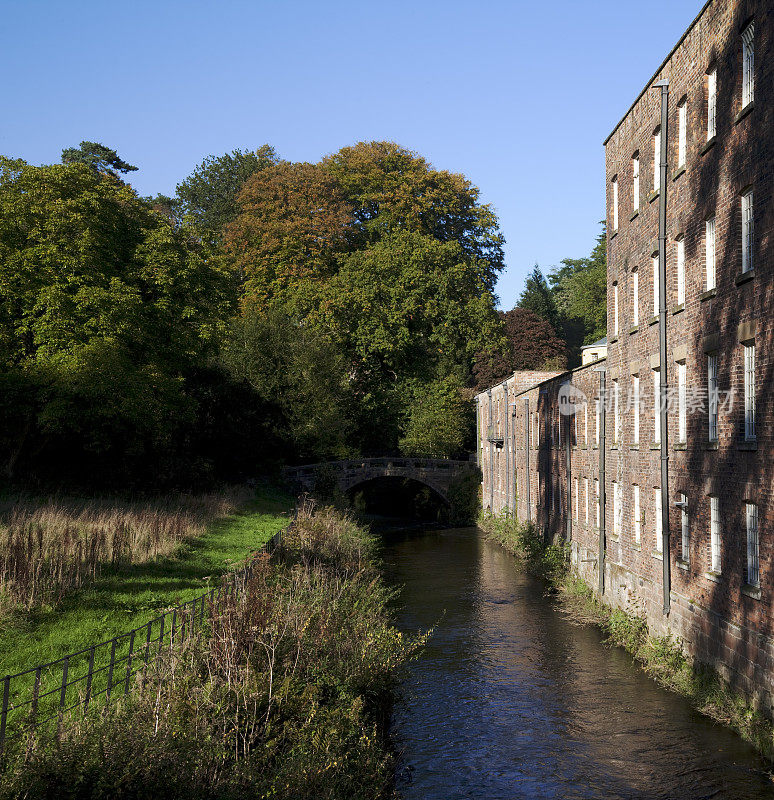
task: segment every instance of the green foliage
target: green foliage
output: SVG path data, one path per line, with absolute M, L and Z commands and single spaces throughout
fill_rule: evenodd
M 393 626 L 388 606 L 392 596 L 375 571 L 373 538 L 327 508 L 314 516 L 303 512 L 272 560 L 259 564 L 245 591 L 211 622 L 210 636 L 150 670 L 145 691 L 137 690 L 106 714 L 93 714 L 83 726 L 66 726 L 59 740 L 39 742 L 27 752 L 12 753 L 0 786 L 1 800 L 20 797 L 125 798 L 151 797 L 176 799 L 262 797 L 292 800 L 319 798 L 375 800 L 392 796 L 394 761 L 386 739 L 388 712 L 402 670 L 418 651 L 425 637 L 405 637 Z
M 459 458 L 465 455 L 466 447 L 470 445 L 470 431 L 472 427 L 472 414 L 470 402 L 465 399 L 459 382 L 453 378 L 446 378 L 429 384 L 418 385 L 410 400 L 404 436 L 400 440 L 400 448 L 402 453 L 409 456 L 421 456 L 435 458 Z
M 447 496 L 450 505 L 448 520 L 450 524 L 458 526 L 467 526 L 475 523 L 480 510 L 480 493 L 481 472 L 479 468 L 471 463 L 470 468 L 455 476 L 450 483 Z
M 346 403 L 349 391 L 345 362 L 335 345 L 308 326 L 300 323 L 277 309 L 262 313 L 251 307 L 244 315 L 237 318 L 223 343 L 222 358 L 235 378 L 247 381 L 264 403 L 275 403 L 282 414 L 275 435 L 288 442 L 292 449 L 301 459 L 311 461 L 345 457 L 348 452 L 346 443 L 349 427 Z
M 524 288 L 518 302 L 518 307 L 532 311 L 545 320 L 556 330 L 558 320 L 558 316 L 555 297 L 548 283 L 539 266 L 535 265 L 532 271 L 526 279 Z
M 62 164 L 85 164 L 96 172 L 116 176 L 117 172 L 125 173 L 138 170 L 138 167 L 129 164 L 119 157 L 116 151 L 98 143 L 83 140 L 78 148 L 69 148 L 62 150 Z
M 238 149 L 220 156 L 208 156 L 194 171 L 191 175 L 177 185 L 177 197 L 184 213 L 191 215 L 202 228 L 220 235 L 227 224 L 234 220 L 239 210 L 237 198 L 247 179 L 253 174 L 278 163 L 278 157 L 273 147 L 264 144 L 255 151 L 244 152 Z

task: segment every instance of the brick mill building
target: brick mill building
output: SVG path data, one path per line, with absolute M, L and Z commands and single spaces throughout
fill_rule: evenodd
M 765 0 L 709 0 L 606 140 L 608 259 L 607 357 L 569 372 L 551 375 L 519 373 L 477 396 L 483 507 L 535 522 L 547 538 L 569 540 L 574 567 L 613 604 L 645 615 L 653 631 L 678 634 L 694 657 L 711 664 L 773 716 L 774 644 L 774 514 L 772 449 L 774 206 L 774 7 Z M 659 258 L 659 210 L 665 200 L 664 267 Z M 662 81 L 668 81 L 667 125 L 662 121 Z M 659 402 L 665 398 L 666 428 L 660 426 Z M 665 142 L 668 171 L 661 170 L 661 141 Z M 661 478 L 662 457 L 667 459 L 666 482 Z M 669 512 L 665 538 L 663 505 Z

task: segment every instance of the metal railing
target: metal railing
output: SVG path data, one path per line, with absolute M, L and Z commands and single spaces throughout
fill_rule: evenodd
M 0 686 L 0 755 L 9 742 L 37 733 L 42 729 L 53 728 L 58 737 L 67 714 L 81 708 L 84 714 L 98 703 L 104 708 L 111 700 L 128 694 L 134 685 L 144 685 L 149 665 L 160 658 L 165 649 L 171 650 L 204 629 L 207 619 L 217 615 L 226 603 L 240 593 L 253 573 L 256 561 L 262 554 L 270 552 L 280 543 L 282 534 L 292 527 L 293 522 L 274 535 L 262 548 L 251 555 L 241 567 L 222 576 L 219 584 L 193 599 L 169 609 L 141 626 L 57 659 L 4 677 Z

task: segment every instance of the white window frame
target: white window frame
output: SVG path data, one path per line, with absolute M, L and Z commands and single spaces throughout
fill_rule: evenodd
M 574 483 L 574 498 L 575 502 L 574 511 L 575 509 L 574 518 L 577 523 L 579 520 L 579 479 L 575 476 Z
M 709 441 L 714 442 L 718 440 L 718 357 L 717 353 L 707 353 L 707 360 L 708 407 L 708 437 Z
M 584 479 L 585 497 L 585 522 L 587 526 L 589 522 L 589 480 L 586 476 Z
M 752 341 L 744 344 L 744 379 L 745 423 L 745 441 L 756 441 L 756 404 L 755 399 L 756 382 L 755 343 Z
M 683 444 L 687 442 L 687 388 L 686 384 L 687 376 L 686 361 L 676 362 L 677 370 L 678 408 L 678 443 Z
M 749 188 L 741 197 L 742 227 L 742 273 L 749 273 L 754 267 L 754 215 L 753 190 Z
M 619 334 L 619 287 L 617 281 L 613 285 L 613 312 L 614 320 L 613 324 L 614 334 L 616 338 Z
M 755 100 L 754 98 L 754 20 L 744 30 L 741 35 L 742 41 L 742 110 Z
M 633 417 L 633 445 L 638 446 L 640 441 L 640 381 L 639 374 L 632 375 L 632 397 L 633 401 L 632 405 Z
M 713 216 L 705 220 L 705 258 L 706 290 L 716 289 L 716 218 Z
M 595 400 L 595 411 L 596 415 L 595 428 L 595 444 L 598 448 L 600 441 L 600 399 L 598 396 Z
M 717 112 L 717 70 L 713 69 L 707 76 L 707 142 L 716 136 Z
M 600 514 L 601 510 L 600 493 L 600 483 L 597 477 L 594 482 L 595 482 L 596 506 L 596 528 L 599 529 L 600 527 Z
M 677 164 L 678 168 L 684 166 L 686 162 L 687 140 L 687 100 L 683 100 L 678 106 L 678 153 Z
M 613 490 L 613 533 L 615 537 L 620 538 L 621 532 L 621 514 L 622 510 L 621 489 L 621 484 L 615 481 L 614 481 L 612 486 Z
M 632 296 L 633 306 L 632 316 L 633 318 L 633 327 L 638 327 L 639 323 L 639 270 L 635 268 L 632 274 L 633 298 Z
M 659 279 L 660 275 L 659 268 L 659 259 L 658 255 L 652 256 L 653 282 L 653 315 L 654 317 L 658 315 L 660 311 L 660 302 Z
M 616 175 L 611 181 L 612 185 L 612 227 L 613 231 L 617 231 L 619 226 L 619 202 L 618 179 Z
M 750 502 L 745 502 L 746 520 L 747 563 L 746 576 L 746 584 L 753 586 L 760 586 L 760 566 L 758 512 L 758 507 L 756 503 Z
M 683 493 L 679 493 L 679 499 L 682 504 L 681 511 L 681 558 L 684 563 L 690 563 L 690 540 L 689 519 L 687 505 L 687 496 Z
M 618 380 L 613 380 L 612 384 L 613 394 L 614 427 L 613 434 L 613 444 L 618 445 L 620 441 L 620 420 L 619 405 L 620 386 Z
M 661 439 L 660 422 L 660 402 L 661 382 L 660 367 L 652 369 L 653 386 L 654 408 L 654 444 L 660 444 Z
M 584 444 L 587 448 L 588 444 L 588 405 L 587 401 L 584 405 Z
M 710 498 L 710 571 L 716 574 L 720 574 L 722 570 L 721 541 L 721 532 L 719 514 L 719 497 L 713 494 Z
M 635 544 L 640 545 L 641 541 L 641 508 L 640 487 L 636 483 L 633 487 L 633 527 Z
M 676 265 L 677 287 L 677 303 L 680 307 L 685 304 L 685 242 L 682 236 L 676 242 Z
M 639 210 L 640 200 L 640 163 L 639 154 L 632 156 L 633 195 L 633 211 L 636 212 Z
M 653 186 L 653 191 L 656 192 L 660 191 L 660 172 L 661 130 L 659 126 L 654 132 L 653 136 L 654 152 L 654 163 Z

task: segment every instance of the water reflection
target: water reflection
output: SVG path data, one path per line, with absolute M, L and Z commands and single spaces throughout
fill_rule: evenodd
M 474 528 L 386 536 L 385 554 L 389 579 L 403 588 L 398 603 L 399 624 L 408 631 L 438 625 L 423 657 L 412 667 L 394 716 L 394 741 L 403 754 L 398 787 L 405 799 L 522 798 L 768 798 L 774 795 L 764 762 L 738 737 L 695 712 L 679 698 L 656 687 L 621 650 L 604 648 L 595 629 L 570 625 L 543 595 L 542 585 L 525 575 L 503 549 L 482 540 Z

